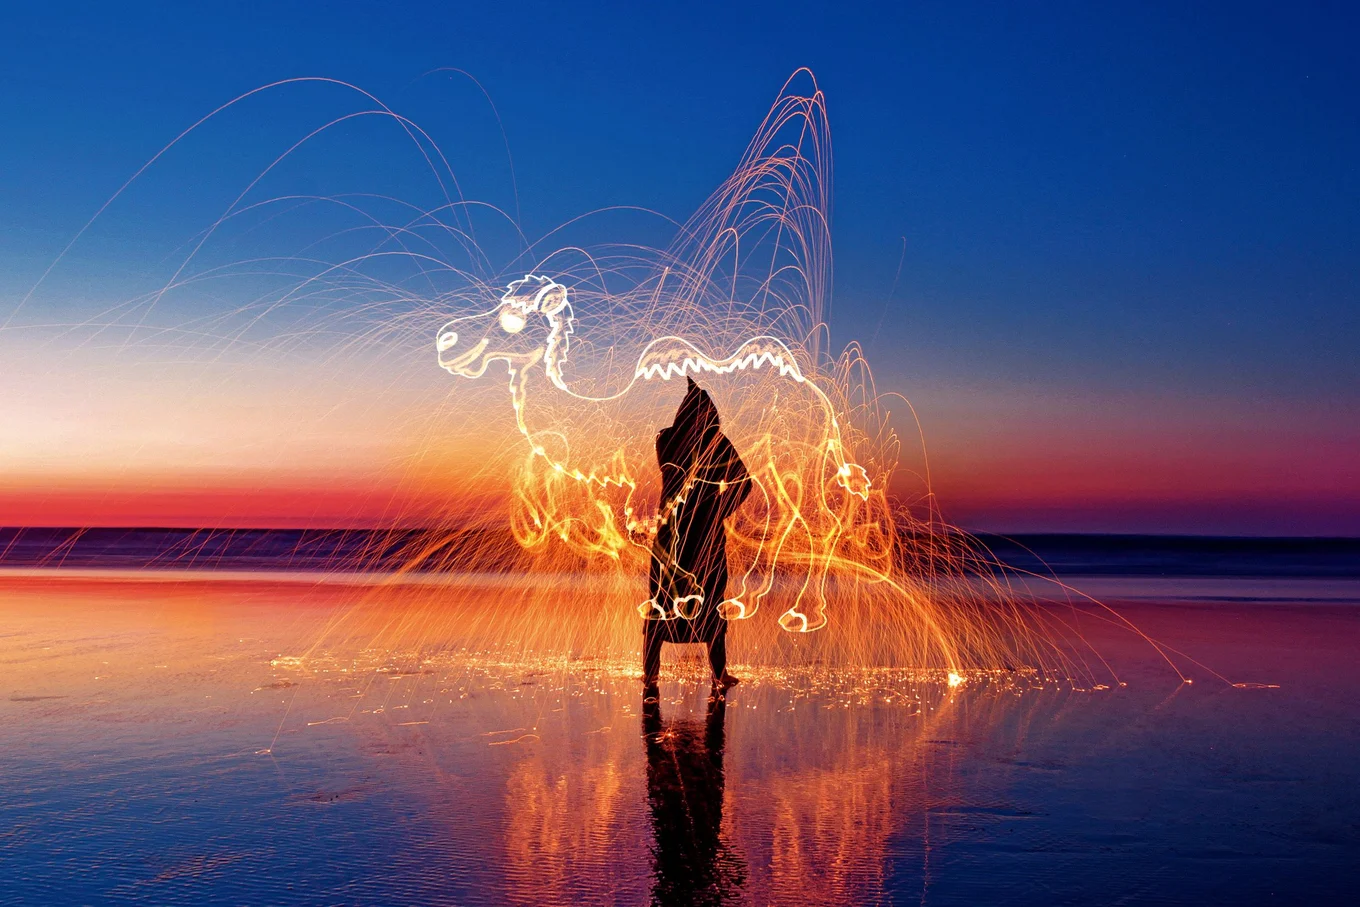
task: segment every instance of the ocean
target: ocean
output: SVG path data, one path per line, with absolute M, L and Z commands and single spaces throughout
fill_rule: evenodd
M 418 640 L 405 648 L 330 643 L 355 604 L 354 590 L 409 540 L 360 533 L 0 530 L 0 904 L 1068 904 L 1353 904 L 1360 866 L 1360 541 L 1041 536 L 986 540 L 999 559 L 1042 588 L 1092 592 L 1182 661 L 1189 684 L 1143 639 L 1098 619 L 1073 628 L 1119 676 L 1099 686 L 978 671 L 951 685 L 913 672 L 832 671 L 814 682 L 794 672 L 741 668 L 742 684 L 715 696 L 696 657 L 669 655 L 658 695 L 650 702 L 632 666 L 589 661 L 554 666 Z M 499 604 L 496 584 L 446 576 L 448 614 Z M 383 625 L 411 619 L 397 603 L 366 597 Z

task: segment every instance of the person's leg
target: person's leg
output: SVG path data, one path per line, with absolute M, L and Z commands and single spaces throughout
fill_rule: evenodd
M 724 682 L 731 677 L 727 673 L 726 631 L 724 626 L 711 635 L 708 645 L 708 654 L 713 677 L 716 682 Z
M 643 679 L 645 683 L 654 684 L 658 681 L 659 677 L 661 654 L 661 649 L 664 639 L 664 634 L 659 621 L 647 620 L 644 624 Z
M 727 672 L 727 660 L 726 637 L 729 622 L 718 613 L 718 604 L 724 599 L 728 578 L 724 554 L 719 566 L 705 584 L 704 588 L 707 610 L 703 634 L 708 648 L 709 659 L 715 683 L 726 687 L 736 683 L 737 679 Z

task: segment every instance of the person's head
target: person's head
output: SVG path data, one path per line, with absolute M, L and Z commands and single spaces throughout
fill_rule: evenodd
M 700 455 L 711 446 L 720 430 L 718 411 L 708 394 L 691 379 L 687 379 L 687 392 L 676 412 L 673 423 L 658 434 L 658 455 L 668 462 L 684 463 Z
M 700 433 L 709 430 L 716 430 L 720 428 L 720 420 L 717 408 L 708 393 L 687 376 L 687 392 L 677 410 L 673 425 L 678 428 L 690 429 Z

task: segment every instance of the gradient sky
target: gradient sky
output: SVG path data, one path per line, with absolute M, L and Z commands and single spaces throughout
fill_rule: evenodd
M 683 13 L 618 4 L 408 4 L 246 5 L 206 13 L 179 5 L 9 5 L 0 16 L 0 312 L 6 315 L 101 203 L 177 132 L 229 98 L 276 79 L 317 74 L 357 83 L 430 130 L 449 154 L 467 195 L 515 209 L 504 145 L 488 102 L 466 77 L 428 72 L 451 66 L 476 76 L 493 100 L 512 152 L 523 228 L 530 237 L 604 205 L 641 205 L 684 220 L 731 170 L 785 77 L 808 65 L 827 94 L 835 156 L 833 338 L 864 341 L 881 389 L 905 394 L 919 411 L 945 516 L 973 529 L 1360 534 L 1360 54 L 1360 15 L 1348 4 L 948 4 L 686 4 Z M 278 522 L 342 520 L 373 505 L 335 503 L 340 484 L 397 494 L 375 478 L 398 454 L 402 439 L 335 452 L 340 431 L 352 439 L 366 409 L 278 446 L 288 376 L 239 388 L 213 432 L 184 426 L 201 405 L 167 402 L 153 370 L 131 379 L 126 363 L 30 356 L 34 324 L 76 322 L 136 286 L 127 262 L 157 261 L 210 222 L 248 179 L 335 98 L 306 90 L 267 100 L 153 173 L 83 242 L 0 341 L 0 387 L 14 387 L 0 406 L 0 522 Z M 418 168 L 395 165 L 391 143 L 358 140 L 298 177 L 328 190 L 347 181 L 379 191 L 413 191 Z M 254 505 L 232 489 L 245 485 L 273 490 Z M 118 432 L 93 416 L 116 411 Z

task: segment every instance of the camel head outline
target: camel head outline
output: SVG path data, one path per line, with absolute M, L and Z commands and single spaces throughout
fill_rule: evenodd
M 524 278 L 511 282 L 495 307 L 488 311 L 451 320 L 438 331 L 436 342 L 439 365 L 453 375 L 468 378 L 480 378 L 493 361 L 504 361 L 512 373 L 522 371 L 543 360 L 554 383 L 561 384 L 560 365 L 565 356 L 574 319 L 566 287 L 547 277 L 528 274 Z

